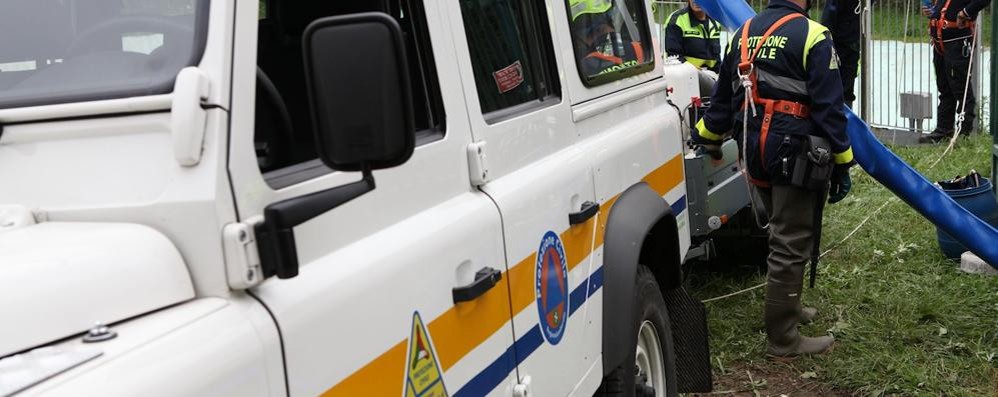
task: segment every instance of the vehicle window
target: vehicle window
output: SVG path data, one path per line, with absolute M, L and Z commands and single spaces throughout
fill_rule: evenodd
M 482 111 L 490 122 L 509 113 L 497 111 L 513 108 L 513 113 L 522 110 L 522 106 L 530 107 L 560 96 L 556 69 L 544 2 L 528 0 L 460 0 L 461 6 L 477 90 Z
M 584 83 L 591 86 L 601 84 L 653 69 L 653 56 L 644 3 L 637 0 L 567 0 L 569 9 L 568 14 L 577 66 Z
M 200 58 L 205 37 L 208 0 L 5 0 L 0 3 L 0 108 L 7 108 L 167 93 L 172 90 L 175 77 L 181 68 L 195 64 Z
M 422 1 L 414 0 L 391 0 L 374 2 L 278 0 L 261 0 L 258 25 L 258 62 L 254 140 L 259 167 L 272 187 L 279 188 L 332 172 L 318 160 L 305 80 L 302 47 L 302 36 L 306 27 L 313 21 L 324 17 L 364 12 L 382 12 L 395 17 L 402 29 L 407 51 L 414 104 L 414 119 L 417 132 L 417 146 L 443 138 L 445 121 L 441 96 Z

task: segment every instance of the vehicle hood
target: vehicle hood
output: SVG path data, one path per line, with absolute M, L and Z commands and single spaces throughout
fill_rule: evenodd
M 84 332 L 98 321 L 109 324 L 194 298 L 193 284 L 184 261 L 174 245 L 162 234 L 147 226 L 119 223 L 70 223 L 50 222 L 22 226 L 0 233 L 0 318 L 4 326 L 4 338 L 0 338 L 0 357 Z

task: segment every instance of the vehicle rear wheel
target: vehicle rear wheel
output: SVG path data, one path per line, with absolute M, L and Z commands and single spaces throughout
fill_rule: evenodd
M 633 318 L 637 330 L 636 346 L 624 363 L 608 374 L 595 395 L 603 396 L 669 397 L 678 395 L 676 385 L 675 356 L 668 312 L 658 284 L 650 270 L 644 266 L 639 266 L 636 279 L 635 292 L 635 314 Z

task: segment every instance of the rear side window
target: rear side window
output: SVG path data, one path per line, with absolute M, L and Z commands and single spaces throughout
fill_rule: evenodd
M 491 122 L 544 105 L 560 96 L 551 38 L 544 6 L 544 2 L 532 0 L 460 0 L 463 17 L 480 104 L 487 121 Z
M 653 66 L 653 56 L 644 3 L 637 0 L 567 0 L 569 9 L 568 14 L 577 66 L 583 81 L 587 86 L 598 85 L 651 70 Z

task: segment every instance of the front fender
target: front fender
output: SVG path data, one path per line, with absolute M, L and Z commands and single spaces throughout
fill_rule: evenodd
M 633 349 L 637 336 L 632 321 L 633 310 L 621 310 L 634 307 L 634 289 L 637 266 L 643 264 L 651 268 L 662 288 L 668 289 L 679 285 L 682 279 L 678 231 L 675 215 L 668 203 L 645 183 L 638 183 L 625 190 L 613 204 L 607 221 L 604 242 L 603 366 L 605 375 L 622 363 Z

